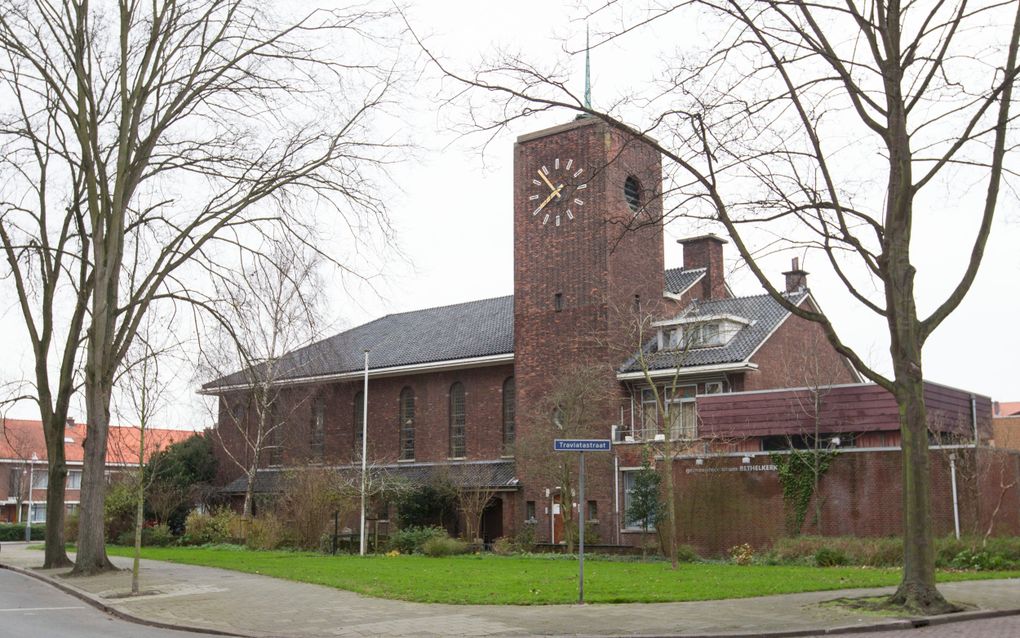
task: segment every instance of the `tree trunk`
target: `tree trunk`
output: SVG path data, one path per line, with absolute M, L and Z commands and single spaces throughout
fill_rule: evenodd
M 144 484 L 141 465 L 139 471 L 139 482 L 137 494 L 137 500 L 134 541 L 134 552 L 132 568 L 132 577 L 131 592 L 133 596 L 139 594 L 140 560 L 140 556 L 142 540 L 142 531 L 144 523 Z
M 67 474 L 64 440 L 66 421 L 66 412 L 62 415 L 50 415 L 44 422 L 44 432 L 47 450 L 48 474 L 45 539 L 45 552 L 43 568 L 47 569 L 68 567 L 72 565 L 66 551 L 64 527 L 65 519 L 65 485 Z
M 91 575 L 115 568 L 105 552 L 105 509 L 106 479 L 105 474 L 109 416 L 110 388 L 104 384 L 95 384 L 86 381 L 86 400 L 88 421 L 86 438 L 84 442 L 84 462 L 80 510 L 78 549 L 73 575 Z
M 247 474 L 246 481 L 246 487 L 243 505 L 242 516 L 247 520 L 251 520 L 253 513 L 253 503 L 255 483 L 257 475 L 257 462 Z
M 896 385 L 901 427 L 903 502 L 904 561 L 903 578 L 897 590 L 889 599 L 889 603 L 926 615 L 951 612 L 960 609 L 947 602 L 935 586 L 934 540 L 931 522 L 931 498 L 929 486 L 929 456 L 926 412 L 923 396 L 923 385 L 918 368 L 918 375 L 897 376 Z
M 673 451 L 671 439 L 671 428 L 667 427 L 666 431 L 667 441 L 665 445 L 664 466 L 663 470 L 665 482 L 666 492 L 667 544 L 666 548 L 671 562 L 671 569 L 678 570 L 676 515 L 675 496 L 675 484 L 673 472 Z

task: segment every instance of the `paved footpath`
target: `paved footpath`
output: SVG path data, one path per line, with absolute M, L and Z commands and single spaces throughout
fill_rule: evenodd
M 142 589 L 150 594 L 134 598 L 124 597 L 130 588 L 130 572 L 122 571 L 84 578 L 63 578 L 67 570 L 38 570 L 43 555 L 21 543 L 4 543 L 0 552 L 0 564 L 28 570 L 68 587 L 117 613 L 151 622 L 251 636 L 305 637 L 312 636 L 647 635 L 756 635 L 773 632 L 799 632 L 802 636 L 884 625 L 890 629 L 911 627 L 909 621 L 862 616 L 848 611 L 818 607 L 818 603 L 843 596 L 877 595 L 890 592 L 891 588 L 832 591 L 733 600 L 677 603 L 595 605 L 499 606 L 425 604 L 372 598 L 337 589 L 224 570 L 142 560 Z M 945 584 L 940 588 L 949 599 L 983 610 L 1011 610 L 1020 608 L 1020 578 Z M 129 559 L 113 558 L 117 566 L 129 567 Z

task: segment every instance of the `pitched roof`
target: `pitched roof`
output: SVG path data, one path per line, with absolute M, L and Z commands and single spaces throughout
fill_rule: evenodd
M 703 277 L 704 277 L 708 269 L 704 268 L 687 269 L 679 268 L 674 268 L 665 270 L 665 291 L 669 293 L 677 295 L 681 294 L 687 290 Z
M 683 368 L 696 366 L 743 362 L 748 359 L 790 313 L 768 294 L 691 302 L 678 317 L 693 318 L 700 316 L 709 317 L 721 315 L 731 315 L 745 319 L 750 323 L 744 326 L 723 346 L 700 348 L 690 348 L 679 354 L 674 351 L 655 352 L 656 340 L 651 340 L 645 347 L 645 360 L 650 369 L 672 369 L 678 365 Z M 636 355 L 627 360 L 621 368 L 620 372 L 632 372 L 641 370 Z M 808 297 L 808 291 L 802 291 L 787 297 L 793 304 L 800 304 Z
M 0 422 L 0 460 L 28 461 L 35 454 L 40 461 L 45 461 L 47 457 L 42 422 L 37 420 L 5 419 Z M 129 426 L 110 426 L 107 449 L 107 464 L 137 464 L 140 429 Z M 164 449 L 170 445 L 199 434 L 195 431 L 151 427 L 146 429 L 146 455 L 147 459 L 157 449 Z M 65 432 L 65 455 L 68 462 L 77 463 L 82 461 L 84 456 L 83 443 L 86 432 L 86 423 L 76 423 L 67 425 Z
M 321 376 L 360 371 L 363 366 L 363 351 L 370 350 L 370 369 L 376 369 L 513 353 L 513 296 L 505 296 L 452 305 L 388 315 L 286 354 L 278 363 L 275 377 L 281 380 Z M 205 389 L 249 383 L 249 374 L 238 372 L 204 384 Z
M 993 404 L 995 412 L 994 416 L 999 417 L 1016 416 L 1020 415 L 1020 402 L 999 402 L 997 401 Z
M 429 483 L 443 475 L 457 488 L 476 488 L 515 489 L 518 483 L 513 459 L 493 461 L 450 463 L 404 463 L 372 467 L 369 471 L 386 479 L 394 479 L 412 485 L 423 485 Z M 268 468 L 257 470 L 254 488 L 255 493 L 263 494 L 280 492 L 283 488 L 283 482 L 287 470 L 279 468 Z M 228 494 L 243 494 L 246 489 L 246 476 L 241 476 L 222 488 L 221 492 Z M 329 468 L 341 472 L 360 472 L 360 466 L 346 465 L 333 468 Z

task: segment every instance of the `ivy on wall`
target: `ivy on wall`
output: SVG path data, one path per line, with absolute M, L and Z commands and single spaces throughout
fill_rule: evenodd
M 803 526 L 811 499 L 814 493 L 816 472 L 819 480 L 824 476 L 837 452 L 833 449 L 822 449 L 818 450 L 795 450 L 788 454 L 772 454 L 771 458 L 777 469 L 779 481 L 783 490 L 783 498 L 787 509 L 787 520 L 788 532 L 792 535 L 799 534 Z

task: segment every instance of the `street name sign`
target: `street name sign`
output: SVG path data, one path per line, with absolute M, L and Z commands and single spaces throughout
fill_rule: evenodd
M 582 452 L 611 451 L 611 441 L 608 439 L 554 439 L 554 451 Z

